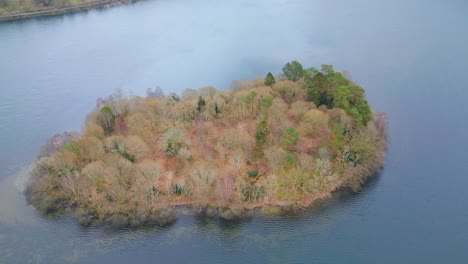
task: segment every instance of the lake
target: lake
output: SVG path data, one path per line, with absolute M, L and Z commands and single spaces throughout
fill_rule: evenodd
M 462 0 L 444 1 L 286 0 L 230 1 L 148 0 L 129 5 L 61 16 L 0 23 L 0 263 L 184 263 L 461 263 L 468 262 L 468 154 L 468 90 L 464 80 L 468 59 L 468 3 Z M 227 222 L 180 212 L 178 223 L 169 227 L 132 230 L 100 227 L 81 227 L 72 216 L 42 217 L 26 203 L 21 191 L 27 178 L 28 167 L 35 159 L 41 145 L 55 133 L 80 130 L 86 116 L 95 106 L 96 98 L 108 96 L 118 88 L 131 95 L 144 96 L 147 88 L 160 86 L 166 94 L 209 85 L 226 90 L 234 80 L 244 80 L 279 72 L 284 63 L 298 59 L 303 65 L 319 67 L 323 63 L 347 70 L 355 81 L 366 89 L 368 100 L 375 110 L 387 113 L 390 122 L 388 151 L 383 172 L 366 184 L 361 192 L 355 193 L 344 191 L 304 212 L 276 217 L 256 216 L 241 222 Z

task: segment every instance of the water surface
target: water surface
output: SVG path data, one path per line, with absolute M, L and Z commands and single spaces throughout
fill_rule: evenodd
M 466 150 L 468 146 L 468 92 L 465 79 L 468 56 L 468 4 L 464 1 L 354 1 L 336 0 L 328 1 L 304 0 L 284 1 L 149 0 L 114 8 L 61 16 L 0 23 L 0 263 L 97 263 L 157 262 L 224 263 L 256 262 L 283 263 L 462 263 L 468 261 L 468 191 L 468 167 Z M 181 213 L 178 223 L 171 227 L 140 230 L 115 230 L 104 228 L 82 228 L 71 217 L 43 218 L 27 205 L 20 191 L 27 176 L 27 167 L 35 158 L 40 145 L 56 132 L 80 130 L 87 113 L 92 110 L 98 97 L 107 96 L 119 88 L 130 94 L 144 95 L 147 88 L 161 86 L 166 93 L 210 85 L 224 90 L 236 79 L 248 79 L 279 71 L 285 62 L 296 59 L 309 67 L 327 63 L 350 72 L 354 80 L 365 88 L 370 103 L 376 110 L 388 113 L 391 126 L 389 148 L 384 171 L 357 194 L 342 193 L 303 214 L 272 218 L 260 216 L 235 224 Z

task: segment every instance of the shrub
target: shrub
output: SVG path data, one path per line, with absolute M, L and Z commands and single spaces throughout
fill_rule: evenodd
M 101 159 L 104 154 L 105 154 L 105 150 L 104 146 L 101 141 L 97 137 L 93 136 L 84 136 L 77 142 L 79 146 L 81 159 L 88 161 L 93 161 Z
M 213 167 L 208 165 L 203 162 L 199 162 L 195 164 L 194 163 L 193 169 L 190 175 L 191 178 L 194 184 L 197 189 L 197 194 L 203 196 L 204 196 L 208 195 L 212 187 L 214 182 L 217 175 L 217 170 Z
M 173 187 L 173 190 L 172 191 L 175 196 L 178 196 L 182 195 L 182 194 L 184 191 L 183 187 L 181 185 L 177 184 L 176 183 Z
M 256 178 L 257 177 L 259 173 L 258 174 L 258 170 L 254 170 L 256 171 L 250 171 L 247 173 L 250 178 Z
M 289 112 L 296 121 L 301 121 L 305 113 L 312 109 L 316 109 L 316 107 L 314 103 L 313 102 L 301 101 L 297 101 L 293 103 L 292 102 Z
M 282 168 L 284 164 L 285 154 L 285 150 L 277 146 L 273 146 L 264 150 L 264 155 L 267 159 L 272 167 L 275 168 Z
M 149 153 L 149 149 L 146 144 L 139 136 L 131 135 L 132 136 L 127 136 L 123 141 L 125 152 L 132 156 L 136 159 L 141 159 L 145 158 L 148 154 Z
M 304 131 L 305 134 L 312 137 L 316 135 L 318 131 L 323 130 L 328 128 L 328 116 L 324 113 L 321 111 L 313 109 L 314 110 L 311 110 L 305 114 L 301 126 Z
M 62 147 L 62 150 L 66 150 L 74 153 L 78 155 L 79 155 L 80 151 L 80 149 L 76 141 L 72 140 L 69 140 L 67 144 Z
M 185 137 L 185 133 L 183 130 L 174 128 L 170 128 L 162 135 L 160 140 L 159 143 L 160 148 L 170 157 L 174 157 L 178 155 L 180 149 L 184 146 L 188 145 L 184 137 Z
M 259 151 L 261 150 L 267 141 L 267 139 L 270 133 L 270 128 L 268 123 L 267 120 L 262 120 L 257 124 L 255 133 L 256 145 Z
M 287 148 L 296 145 L 299 139 L 299 134 L 296 129 L 292 127 L 289 127 L 285 129 L 281 137 L 281 141 L 283 145 Z
M 294 167 L 296 163 L 296 159 L 294 155 L 290 152 L 288 150 L 285 154 L 284 160 L 285 164 L 285 167 L 288 168 Z

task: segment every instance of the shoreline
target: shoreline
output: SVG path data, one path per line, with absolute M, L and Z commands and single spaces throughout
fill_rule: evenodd
M 103 8 L 115 6 L 130 3 L 134 3 L 140 0 L 104 0 L 102 1 L 96 2 L 79 5 L 62 8 L 56 9 L 51 9 L 41 10 L 29 12 L 13 13 L 4 15 L 0 15 L 0 22 L 28 19 L 28 18 L 41 17 L 61 15 L 70 13 L 74 13 Z
M 308 209 L 319 200 L 328 199 L 332 197 L 334 192 L 341 190 L 345 187 L 338 183 L 334 190 L 304 197 L 303 201 L 295 203 L 290 201 L 267 201 L 252 203 L 234 203 L 230 204 L 204 203 L 198 203 L 195 201 L 186 200 L 167 203 L 166 206 L 155 209 L 151 212 L 147 212 L 140 214 L 117 213 L 102 215 L 95 215 L 86 209 L 70 207 L 67 208 L 76 216 L 81 226 L 106 226 L 114 228 L 138 228 L 144 226 L 157 226 L 161 227 L 170 226 L 176 223 L 178 219 L 177 213 L 179 209 L 185 208 L 189 210 L 194 214 L 205 215 L 212 218 L 217 218 L 226 221 L 235 221 L 248 219 L 257 211 L 273 216 L 282 213 Z

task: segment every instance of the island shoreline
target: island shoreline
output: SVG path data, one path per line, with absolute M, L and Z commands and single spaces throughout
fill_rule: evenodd
M 182 207 L 189 208 L 196 213 L 225 220 L 241 220 L 250 216 L 252 211 L 278 212 L 299 211 L 310 207 L 318 200 L 329 198 L 340 189 L 360 190 L 363 184 L 382 170 L 385 159 L 387 134 L 386 114 L 372 112 L 365 98 L 365 90 L 325 63 L 320 71 L 312 67 L 304 71 L 299 62 L 294 61 L 283 66 L 283 73 L 274 77 L 270 72 L 264 78 L 234 83 L 228 90 L 219 91 L 213 87 L 184 90 L 180 97 L 176 94 L 165 95 L 160 88 L 147 90 L 147 97 L 127 97 L 119 91 L 105 99 L 98 98 L 95 109 L 87 118 L 82 133 L 63 132 L 50 138 L 40 151 L 25 193 L 28 202 L 44 215 L 60 215 L 70 209 L 84 226 L 98 224 L 115 227 L 164 226 L 175 223 L 177 219 L 176 209 Z

